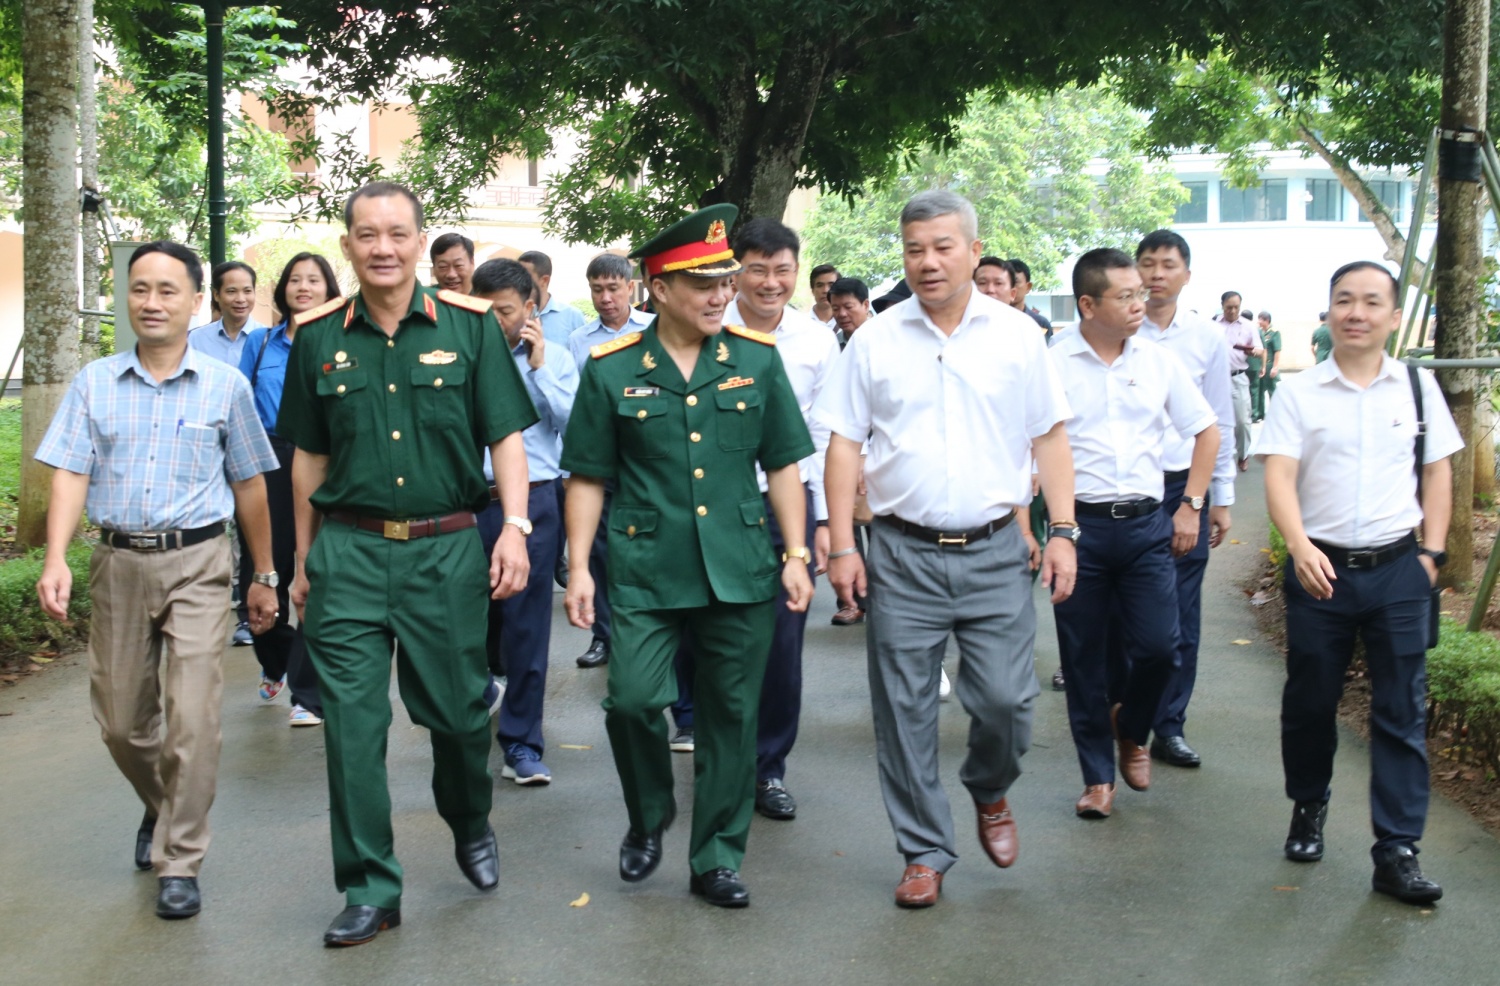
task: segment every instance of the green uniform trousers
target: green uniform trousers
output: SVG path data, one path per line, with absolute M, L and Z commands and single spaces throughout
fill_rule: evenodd
M 487 763 L 490 746 L 488 710 L 482 698 L 488 674 L 485 654 L 488 570 L 478 538 L 472 529 L 402 542 L 332 521 L 325 521 L 304 564 L 310 583 L 305 625 L 306 650 L 317 672 L 323 697 L 332 843 L 336 884 L 351 906 L 399 907 L 403 872 L 395 857 L 385 759 L 392 714 L 389 690 L 393 643 L 399 643 L 396 662 L 400 695 L 413 721 L 429 730 L 434 760 L 432 786 L 438 810 L 460 844 L 483 837 L 492 803 L 492 782 Z
M 1249 387 L 1252 421 L 1261 421 L 1264 417 L 1265 407 L 1262 387 L 1264 382 L 1260 375 L 1263 365 L 1262 359 L 1250 357 L 1247 359 L 1248 369 L 1247 375 Z
M 758 703 L 775 623 L 775 600 L 749 604 L 728 604 L 716 600 L 701 608 L 646 609 L 615 602 L 605 719 L 632 829 L 642 833 L 655 829 L 675 813 L 674 782 L 667 724 L 662 712 L 679 694 L 673 661 L 683 632 L 690 633 L 697 651 L 693 686 L 695 703 L 694 800 L 689 862 L 692 872 L 700 874 L 722 867 L 739 870 L 745 853 L 754 805 Z

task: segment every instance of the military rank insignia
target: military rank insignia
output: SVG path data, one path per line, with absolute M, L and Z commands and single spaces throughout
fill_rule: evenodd
M 641 365 L 643 369 L 652 370 L 656 368 L 657 364 L 649 351 L 643 351 L 642 356 Z
M 717 350 L 716 361 L 721 362 L 727 362 L 730 358 L 730 353 L 725 341 L 719 340 Z

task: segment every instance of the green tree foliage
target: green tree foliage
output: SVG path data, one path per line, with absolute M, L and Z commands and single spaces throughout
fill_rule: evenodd
M 977 100 L 958 124 L 956 141 L 949 151 L 924 153 L 897 177 L 870 194 L 848 199 L 824 194 L 813 208 L 804 231 L 804 253 L 809 262 L 833 262 L 841 272 L 875 283 L 900 274 L 902 268 L 898 218 L 902 205 L 916 191 L 943 187 L 971 198 L 979 215 L 979 231 L 987 253 L 1026 259 L 1040 288 L 1052 288 L 1059 263 L 1083 250 L 1106 246 L 1132 249 L 1142 234 L 1168 223 L 1186 192 L 1169 170 L 1145 165 L 1132 150 L 1146 123 L 1143 116 L 1103 89 L 1067 87 L 1050 96 Z

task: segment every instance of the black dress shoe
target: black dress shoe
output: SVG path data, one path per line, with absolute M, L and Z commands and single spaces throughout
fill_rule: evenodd
M 456 846 L 455 851 L 456 860 L 462 872 L 478 889 L 487 891 L 495 888 L 498 884 L 498 856 L 495 836 L 492 827 L 487 826 L 485 835 L 473 842 Z
M 755 809 L 765 817 L 778 820 L 790 820 L 796 817 L 796 802 L 778 777 L 757 783 L 755 794 Z
M 1442 887 L 1423 875 L 1417 860 L 1415 851 L 1409 847 L 1401 846 L 1378 853 L 1372 882 L 1373 890 L 1392 896 L 1405 903 L 1421 905 L 1438 901 L 1443 895 Z
M 1191 768 L 1195 768 L 1201 766 L 1201 758 L 1185 741 L 1182 736 L 1155 736 L 1150 747 L 1151 758 L 1173 766 Z
M 366 905 L 356 905 L 348 907 L 336 917 L 324 935 L 325 946 L 333 947 L 359 945 L 373 940 L 380 931 L 398 927 L 402 921 L 399 909 L 389 909 Z
M 1053 691 L 1065 691 L 1065 679 L 1063 671 L 1059 669 L 1055 671 L 1051 679 L 1051 686 Z
M 1288 859 L 1300 862 L 1314 862 L 1322 859 L 1325 851 L 1323 829 L 1328 809 L 1328 800 L 1296 802 L 1284 852 Z
M 642 834 L 633 829 L 628 830 L 621 844 L 619 858 L 619 871 L 621 879 L 627 882 L 637 882 L 646 878 L 658 867 L 662 853 L 662 836 L 675 820 L 675 806 L 665 820 L 651 832 Z
M 715 906 L 730 908 L 737 908 L 749 906 L 749 892 L 739 874 L 735 870 L 720 867 L 703 874 L 693 874 L 690 880 L 690 892 L 704 897 L 707 902 Z
M 137 833 L 134 857 L 134 864 L 138 870 L 150 870 L 152 866 L 151 851 L 155 827 L 157 819 L 148 812 L 143 819 Z
M 592 642 L 587 651 L 576 659 L 576 663 L 579 668 L 589 669 L 599 667 L 608 663 L 609 657 L 609 646 L 607 642 L 596 639 Z
M 162 877 L 159 881 L 160 888 L 156 904 L 156 914 L 163 919 L 178 919 L 192 917 L 201 911 L 201 898 L 196 878 L 188 877 Z

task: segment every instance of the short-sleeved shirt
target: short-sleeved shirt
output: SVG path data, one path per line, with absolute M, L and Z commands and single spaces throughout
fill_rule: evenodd
M 601 319 L 596 318 L 574 331 L 567 341 L 567 346 L 581 374 L 590 358 L 589 354 L 592 347 L 608 343 L 625 334 L 642 331 L 655 320 L 652 315 L 631 307 L 628 311 L 626 321 L 617 329 L 612 329 L 602 323 Z
M 537 313 L 544 336 L 548 342 L 564 347 L 568 345 L 569 337 L 586 323 L 582 313 L 570 305 L 561 305 L 555 295 L 549 295 L 547 303 Z
M 715 599 L 732 604 L 761 602 L 775 597 L 781 569 L 765 527 L 766 507 L 756 480 L 756 462 L 769 472 L 794 463 L 813 452 L 813 443 L 775 346 L 725 330 L 705 341 L 690 381 L 686 381 L 661 344 L 654 324 L 638 336 L 622 336 L 586 364 L 564 444 L 562 467 L 574 474 L 616 482 L 607 538 L 609 592 L 612 604 L 657 609 L 699 607 Z
M 1229 506 L 1235 503 L 1235 479 L 1238 473 L 1234 459 L 1234 437 L 1235 419 L 1229 378 L 1227 341 L 1218 326 L 1203 316 L 1186 310 L 1179 305 L 1170 324 L 1164 327 L 1157 326 L 1147 314 L 1137 336 L 1164 347 L 1177 356 L 1217 416 L 1222 435 L 1211 487 L 1211 499 L 1214 506 Z M 1175 472 L 1190 468 L 1193 444 L 1192 436 L 1179 434 L 1167 436 L 1163 465 L 1166 472 Z
M 1261 332 L 1265 354 L 1265 364 L 1268 369 L 1275 364 L 1275 355 L 1282 350 L 1282 340 L 1280 331 L 1273 328 Z
M 1067 426 L 1075 473 L 1075 498 L 1096 503 L 1140 499 L 1162 500 L 1164 493 L 1163 445 L 1169 435 L 1195 435 L 1217 424 L 1217 418 L 1177 357 L 1162 347 L 1139 337 L 1127 338 L 1121 355 L 1111 364 L 1106 364 L 1079 330 L 1061 337 L 1048 353 L 1063 384 L 1072 413 Z
M 1408 372 L 1404 364 L 1384 355 L 1380 371 L 1368 387 L 1361 388 L 1344 377 L 1335 359 L 1288 377 L 1278 389 L 1254 451 L 1259 455 L 1280 455 L 1299 460 L 1296 487 L 1306 536 L 1343 548 L 1377 547 L 1397 540 L 1413 530 L 1423 519 L 1416 493 L 1415 444 L 1418 420 Z M 1432 372 L 1421 368 L 1419 372 L 1427 431 L 1424 448 L 1424 465 L 1439 461 L 1462 449 L 1463 442 Z
M 543 348 L 543 365 L 536 369 L 531 368 L 525 342 L 511 349 L 513 359 L 528 394 L 539 415 L 539 421 L 523 432 L 529 479 L 532 483 L 556 479 L 560 473 L 558 465 L 562 443 L 579 383 L 580 375 L 571 355 L 561 347 L 548 343 Z M 484 454 L 484 470 L 487 481 L 493 481 L 493 467 L 486 448 Z
M 251 383 L 257 414 L 268 433 L 276 435 L 276 421 L 280 406 L 292 340 L 286 333 L 287 323 L 283 322 L 269 329 L 257 329 L 247 335 L 238 366 L 241 372 Z
M 979 527 L 1031 502 L 1032 441 L 1073 415 L 1037 325 L 1023 312 L 973 290 L 958 327 L 949 336 L 933 323 L 916 297 L 907 298 L 862 324 L 834 365 L 813 413 L 831 431 L 856 443 L 870 439 L 864 474 L 871 511 L 938 530 L 955 531 Z
M 135 349 L 90 362 L 74 379 L 35 455 L 38 462 L 90 477 L 85 511 L 100 527 L 129 532 L 189 530 L 224 521 L 234 513 L 232 484 L 278 468 L 278 461 L 255 412 L 248 382 L 234 369 L 187 346 L 177 371 L 159 382 L 141 366 Z
M 1321 363 L 1327 360 L 1331 354 L 1332 344 L 1331 333 L 1326 323 L 1321 323 L 1312 334 L 1311 341 L 1314 349 L 1315 363 Z
M 1246 319 L 1243 315 L 1231 322 L 1226 322 L 1221 314 L 1212 320 L 1223 329 L 1229 349 L 1229 368 L 1232 373 L 1247 370 L 1249 366 L 1250 354 L 1237 347 L 1257 344 L 1257 328 L 1253 322 Z
M 233 367 L 238 367 L 250 333 L 263 327 L 251 316 L 232 340 L 224 327 L 221 319 L 196 327 L 189 332 L 188 343 L 193 348 Z
M 327 479 L 310 500 L 321 511 L 341 510 L 375 518 L 401 520 L 437 517 L 463 510 L 480 510 L 490 501 L 482 470 L 480 449 L 535 423 L 539 418 L 524 389 L 500 325 L 485 301 L 416 285 L 407 312 L 390 338 L 368 315 L 361 296 L 355 295 L 297 328 L 290 358 L 276 431 L 303 451 L 328 457 Z

